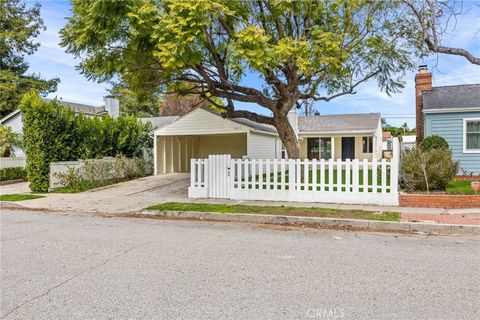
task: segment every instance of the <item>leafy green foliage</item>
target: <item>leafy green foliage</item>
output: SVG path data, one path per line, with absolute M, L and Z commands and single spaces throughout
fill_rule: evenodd
M 406 152 L 402 155 L 401 168 L 401 182 L 403 189 L 409 192 L 416 191 L 444 190 L 446 185 L 454 178 L 459 168 L 458 162 L 452 159 L 452 152 L 447 148 L 442 148 L 438 149 L 431 149 L 425 150 L 419 149 L 415 149 Z
M 120 153 L 128 157 L 142 156 L 144 148 L 152 148 L 152 139 L 147 135 L 152 126 L 138 122 L 134 116 L 121 117 L 114 119 L 108 116 L 90 118 L 82 114 L 77 115 L 72 111 L 63 107 L 54 101 L 46 102 L 41 99 L 33 92 L 25 95 L 21 105 L 23 113 L 24 143 L 27 160 L 27 170 L 31 191 L 48 192 L 49 176 L 49 164 L 53 161 L 63 161 L 83 159 L 98 158 L 105 156 L 114 156 Z
M 44 80 L 38 75 L 24 75 L 28 68 L 28 64 L 25 60 L 25 55 L 31 55 L 37 50 L 40 44 L 34 40 L 39 34 L 41 30 L 45 30 L 43 22 L 40 16 L 40 4 L 34 4 L 31 8 L 27 8 L 25 2 L 18 0 L 2 0 L 0 3 L 0 116 L 4 116 L 17 108 L 24 93 L 34 89 L 42 94 L 46 94 L 56 90 L 59 79 Z
M 26 177 L 26 169 L 21 167 L 14 167 L 10 168 L 4 168 L 0 169 L 0 181 L 5 181 L 21 179 L 25 179 Z
M 421 142 L 420 146 L 423 151 L 425 151 L 433 149 L 448 149 L 449 147 L 448 142 L 442 137 L 438 135 L 431 135 L 427 137 Z
M 404 85 L 402 78 L 405 71 L 413 67 L 412 56 L 416 54 L 415 48 L 408 50 L 402 37 L 410 34 L 397 28 L 398 15 L 391 14 L 398 4 L 396 1 L 338 0 L 333 1 L 315 0 L 292 1 L 220 0 L 198 0 L 190 1 L 174 0 L 158 1 L 154 0 L 96 1 L 73 0 L 73 16 L 61 32 L 62 44 L 68 52 L 82 58 L 80 68 L 86 77 L 102 81 L 114 78 L 126 84 L 137 93 L 153 96 L 169 91 L 181 94 L 197 94 L 215 104 L 213 97 L 221 99 L 224 104 L 218 106 L 230 117 L 242 117 L 276 126 L 291 159 L 299 156 L 298 142 L 286 116 L 289 110 L 298 103 L 311 100 L 328 101 L 344 94 L 353 94 L 357 86 L 370 79 L 377 80 L 378 86 L 390 94 L 399 91 Z M 269 110 L 273 116 L 266 116 L 235 108 L 235 101 L 257 104 Z M 257 87 L 243 80 L 247 72 L 253 77 L 257 76 L 262 82 Z
M 387 123 L 386 122 L 384 118 L 382 118 L 382 127 L 383 131 L 391 133 L 393 137 L 398 137 L 404 135 L 414 135 L 416 132 L 416 128 L 410 129 L 407 123 L 403 123 L 400 127 L 393 126 Z
M 11 127 L 7 126 L 0 125 L 0 157 L 6 157 L 15 156 L 14 147 L 21 148 L 23 143 L 22 135 L 14 132 Z
M 80 167 L 76 168 L 70 167 L 64 172 L 56 172 L 53 175 L 63 187 L 54 191 L 63 193 L 80 192 L 90 189 L 149 175 L 153 174 L 153 159 L 148 156 L 128 158 L 123 155 L 119 154 L 113 159 L 87 160 Z

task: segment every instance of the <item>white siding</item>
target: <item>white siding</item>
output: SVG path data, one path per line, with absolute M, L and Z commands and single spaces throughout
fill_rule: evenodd
M 238 133 L 246 132 L 250 129 L 242 125 L 221 117 L 208 111 L 198 108 L 171 124 L 155 131 L 155 135 L 169 136 L 186 135 L 200 135 L 215 134 Z
M 253 159 L 273 159 L 278 158 L 279 151 L 278 148 L 278 138 L 274 136 L 267 135 L 251 132 L 249 136 L 249 140 L 248 142 L 249 146 L 248 151 L 249 149 L 249 157 Z

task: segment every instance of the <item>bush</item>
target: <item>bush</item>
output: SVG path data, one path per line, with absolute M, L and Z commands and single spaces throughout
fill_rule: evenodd
M 410 151 L 406 151 L 402 156 L 401 165 L 401 182 L 403 189 L 409 192 L 416 191 L 444 190 L 446 184 L 452 181 L 460 166 L 457 161 L 452 160 L 452 154 L 449 149 L 441 148 L 439 149 L 431 149 L 424 151 L 420 149 L 414 149 Z
M 125 178 L 130 179 L 145 176 L 145 160 L 140 157 L 128 158 L 123 155 L 117 155 L 114 167 L 115 167 L 115 176 L 119 178 Z
M 151 129 L 151 125 L 142 123 L 132 116 L 126 116 L 115 119 L 108 116 L 90 118 L 82 114 L 77 114 L 54 101 L 46 102 L 33 92 L 24 96 L 20 107 L 23 113 L 24 146 L 27 159 L 27 175 L 30 182 L 30 189 L 35 192 L 47 192 L 49 187 L 49 181 L 50 161 L 74 161 L 81 159 L 101 158 L 105 156 L 115 156 L 120 153 L 128 157 L 142 156 L 144 148 L 151 148 L 153 141 L 148 137 L 148 133 Z
M 105 160 L 90 160 L 84 162 L 83 170 L 82 171 L 84 180 L 89 181 L 102 181 L 110 179 L 115 177 L 114 172 L 114 166 L 111 161 Z
M 66 172 L 57 172 L 52 175 L 58 179 L 60 184 L 65 187 L 71 189 L 76 189 L 83 180 L 79 169 L 71 168 L 69 167 Z
M 434 149 L 448 149 L 449 147 L 448 143 L 447 142 L 443 137 L 436 135 L 431 135 L 427 137 L 421 142 L 420 148 L 424 151 Z
M 6 168 L 0 169 L 0 181 L 6 181 L 20 179 L 25 179 L 26 177 L 26 169 L 21 167 L 14 167 L 10 168 Z

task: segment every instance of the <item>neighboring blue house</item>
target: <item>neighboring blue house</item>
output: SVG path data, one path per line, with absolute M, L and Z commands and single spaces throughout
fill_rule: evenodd
M 460 167 L 459 175 L 465 172 L 469 173 L 480 174 L 480 84 L 459 85 L 435 87 L 431 87 L 431 73 L 426 70 L 426 68 L 421 68 L 420 73 L 416 75 L 417 98 L 417 127 L 421 128 L 417 132 L 417 141 L 421 141 L 425 137 L 435 134 L 441 136 L 446 139 L 452 151 L 454 160 L 459 161 Z M 420 113 L 423 128 L 418 126 L 418 119 Z

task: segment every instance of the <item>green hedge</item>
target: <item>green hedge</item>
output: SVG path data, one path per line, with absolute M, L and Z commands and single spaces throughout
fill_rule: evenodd
M 27 174 L 26 173 L 26 169 L 21 167 L 13 167 L 11 168 L 6 168 L 0 169 L 0 181 L 5 181 L 21 179 L 25 179 Z
M 132 116 L 124 116 L 114 119 L 108 116 L 102 117 L 88 117 L 82 114 L 76 114 L 69 109 L 62 106 L 57 101 L 44 101 L 35 93 L 29 93 L 24 96 L 20 107 L 23 113 L 24 147 L 27 159 L 27 176 L 30 183 L 30 189 L 35 192 L 48 192 L 50 161 L 69 161 L 83 159 L 100 158 L 106 156 L 114 156 L 122 154 L 128 157 L 141 156 L 145 148 L 151 148 L 153 141 L 148 136 L 151 126 L 142 123 Z

